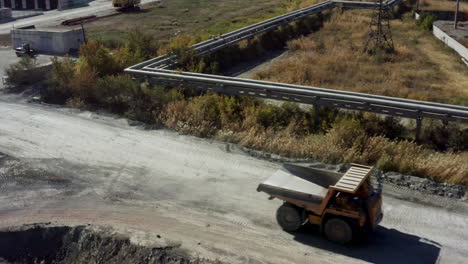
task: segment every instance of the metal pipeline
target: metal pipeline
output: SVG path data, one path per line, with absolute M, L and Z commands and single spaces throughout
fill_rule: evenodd
M 354 108 L 359 107 L 358 111 L 370 111 L 380 107 L 385 113 L 391 107 L 395 115 L 401 116 L 398 110 L 406 111 L 406 117 L 413 118 L 429 117 L 437 119 L 464 122 L 468 123 L 468 107 L 398 98 L 360 93 L 297 85 L 245 79 L 240 78 L 167 70 L 176 63 L 177 55 L 164 55 L 129 67 L 125 71 L 133 74 L 156 78 L 183 85 L 190 81 L 198 84 L 197 88 L 208 90 L 209 86 L 205 88 L 199 85 L 213 85 L 217 92 L 234 93 L 247 93 L 244 95 L 263 97 L 259 93 L 278 93 L 277 97 L 282 96 L 289 96 L 309 102 L 313 98 L 325 100 L 335 107 L 345 108 L 347 102 L 354 104 Z M 272 30 L 281 25 L 300 19 L 313 13 L 336 7 L 359 8 L 376 8 L 376 3 L 348 1 L 326 1 L 305 8 L 236 30 L 216 38 L 199 43 L 192 46 L 200 55 L 215 51 L 234 44 L 242 40 L 264 32 Z M 390 0 L 386 2 L 390 7 L 398 4 L 401 0 Z

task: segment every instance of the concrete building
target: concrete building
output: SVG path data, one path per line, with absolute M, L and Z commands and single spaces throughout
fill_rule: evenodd
M 17 10 L 27 10 L 25 9 L 34 10 L 38 10 L 36 9 L 44 10 L 59 9 L 63 9 L 86 5 L 90 0 L 0 0 L 0 8 L 9 8 Z
M 40 9 L 45 10 L 56 9 L 58 6 L 58 1 L 60 0 L 0 0 L 0 7 L 5 7 L 18 10 L 19 9 Z
M 31 48 L 41 53 L 46 54 L 63 55 L 69 53 L 74 50 L 78 50 L 80 46 L 84 43 L 84 35 L 82 29 L 56 28 L 45 28 L 41 29 L 17 29 L 11 30 L 11 35 L 13 47 L 19 47 L 23 43 L 29 43 Z

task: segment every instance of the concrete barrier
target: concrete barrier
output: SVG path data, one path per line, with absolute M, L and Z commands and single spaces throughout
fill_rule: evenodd
M 460 56 L 466 60 L 468 60 L 468 48 L 463 45 L 456 40 L 451 37 L 437 26 L 437 20 L 433 25 L 433 32 L 434 36 L 441 40 L 448 46 L 457 52 Z

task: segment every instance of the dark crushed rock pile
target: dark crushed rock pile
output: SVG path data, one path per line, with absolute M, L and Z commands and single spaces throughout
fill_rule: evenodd
M 425 193 L 451 198 L 457 199 L 468 200 L 468 187 L 459 185 L 455 185 L 435 182 L 429 179 L 421 178 L 413 176 L 404 175 L 397 173 L 393 172 L 389 172 L 384 174 L 384 182 L 390 183 L 410 189 Z
M 216 263 L 206 260 L 194 259 L 178 247 L 166 247 L 154 248 L 137 245 L 130 242 L 129 238 L 119 235 L 111 234 L 107 232 L 91 230 L 82 226 L 72 227 L 66 226 L 50 227 L 39 225 L 27 228 L 23 227 L 15 230 L 4 230 L 0 231 L 0 264 L 3 261 L 7 263 L 22 264 L 30 263 L 57 264 L 99 263 L 106 264 L 128 263 L 169 264 L 183 264 Z

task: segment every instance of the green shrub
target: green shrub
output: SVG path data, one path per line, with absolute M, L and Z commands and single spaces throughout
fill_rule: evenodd
M 131 100 L 132 91 L 138 88 L 138 84 L 131 79 L 128 75 L 109 75 L 98 79 L 96 83 L 95 88 L 96 97 L 98 101 L 101 106 L 115 112 L 119 113 L 123 113 L 127 111 Z
M 72 91 L 71 82 L 75 75 L 75 64 L 70 57 L 66 57 L 61 60 L 56 57 L 52 58 L 52 64 L 51 69 L 49 73 L 48 80 L 48 87 L 46 93 L 44 97 L 47 102 L 54 103 L 62 104 L 66 102 L 72 95 Z
M 422 30 L 429 31 L 433 30 L 432 29 L 433 22 L 437 20 L 437 16 L 431 14 L 426 12 L 422 12 L 418 20 L 416 20 L 416 26 Z
M 435 120 L 428 120 L 430 119 L 424 121 L 425 124 L 423 128 L 421 141 L 432 148 L 441 151 L 445 151 L 449 150 L 454 151 L 468 151 L 468 133 L 461 128 L 459 124 L 453 123 L 444 122 Z
M 130 31 L 127 38 L 125 45 L 129 50 L 132 53 L 136 54 L 140 54 L 143 59 L 148 59 L 157 55 L 158 48 L 159 48 L 156 41 L 152 35 L 146 34 L 137 28 L 136 30 Z
M 8 84 L 12 85 L 16 85 L 33 84 L 42 80 L 43 78 L 43 73 L 38 69 L 38 65 L 35 59 L 28 56 L 25 56 L 20 59 L 20 61 L 16 63 L 9 66 L 5 71 L 7 76 L 7 80 Z
M 71 59 L 67 57 L 62 60 L 55 58 L 52 59 L 52 66 L 48 78 L 48 87 L 44 97 L 47 102 L 54 103 L 64 103 L 72 99 L 77 99 L 70 102 L 80 102 L 79 105 L 92 104 L 98 103 L 98 96 L 95 89 L 98 76 L 96 72 L 91 68 L 85 68 L 80 71 L 76 71 L 75 64 Z
M 397 139 L 402 138 L 405 132 L 405 127 L 401 123 L 400 118 L 393 117 L 391 116 L 387 116 L 383 117 L 375 114 L 364 113 L 359 113 L 355 115 L 359 120 L 363 128 L 367 134 L 374 136 L 384 136 L 391 139 Z
M 204 73 L 218 73 L 233 66 L 234 64 L 259 58 L 268 54 L 272 51 L 279 50 L 285 48 L 287 41 L 312 32 L 319 29 L 322 26 L 325 16 L 321 15 L 313 15 L 300 21 L 298 21 L 282 26 L 275 30 L 258 35 L 248 40 L 242 41 L 236 45 L 226 48 L 209 55 L 201 57 L 195 56 L 195 52 L 189 47 L 195 43 L 196 38 L 185 35 L 180 35 L 172 40 L 164 47 L 160 49 L 159 54 L 171 54 L 179 56 L 178 63 L 178 69 Z
M 97 74 L 94 70 L 89 69 L 76 73 L 71 80 L 70 85 L 71 90 L 72 94 L 72 97 L 76 98 L 80 98 L 83 102 L 91 105 L 99 103 L 99 99 L 96 88 L 96 83 L 98 78 Z
M 128 110 L 125 114 L 128 118 L 145 122 L 152 124 L 160 122 L 160 115 L 162 108 L 171 102 L 175 101 L 182 100 L 183 96 L 179 90 L 173 89 L 167 89 L 159 86 L 151 87 L 145 84 L 138 85 L 138 84 L 131 85 L 130 93 L 130 97 L 128 105 Z
M 80 47 L 80 57 L 77 64 L 77 72 L 84 71 L 92 71 L 96 73 L 100 77 L 107 75 L 111 75 L 120 73 L 124 69 L 119 64 L 116 59 L 107 48 L 100 44 L 96 41 L 90 41 Z
M 332 127 L 327 134 L 329 141 L 333 144 L 341 148 L 346 149 L 359 146 L 361 145 L 363 139 L 366 135 L 365 131 L 362 127 L 359 121 L 355 119 L 350 119 L 345 118 L 341 119 L 337 119 L 333 124 Z

